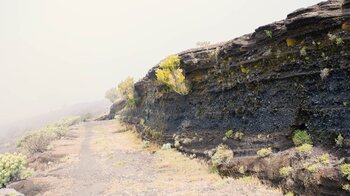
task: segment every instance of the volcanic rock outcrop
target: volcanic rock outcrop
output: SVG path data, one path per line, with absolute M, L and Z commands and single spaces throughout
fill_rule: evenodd
M 169 92 L 168 87 L 157 81 L 155 73 L 158 66 L 153 67 L 142 80 L 135 84 L 135 89 L 139 98 L 136 107 L 132 109 L 126 121 L 142 124 L 147 129 L 161 131 L 164 135 L 164 140 L 171 141 L 180 138 L 190 138 L 191 142 L 180 147 L 183 151 L 206 157 L 209 151 L 223 142 L 233 150 L 237 162 L 222 170 L 232 176 L 235 165 L 243 164 L 247 173 L 257 173 L 261 178 L 280 183 L 288 190 L 293 190 L 300 194 L 347 195 L 341 186 L 344 180 L 335 167 L 320 171 L 318 175 L 311 180 L 301 174 L 299 170 L 293 174 L 290 181 L 282 181 L 277 177 L 278 167 L 292 165 L 300 159 L 293 159 L 288 149 L 292 149 L 291 134 L 295 129 L 307 130 L 312 136 L 315 145 L 330 152 L 337 151 L 332 157 L 349 156 L 350 120 L 350 0 L 331 0 L 306 8 L 300 9 L 288 15 L 287 19 L 257 28 L 254 33 L 237 38 L 227 42 L 182 52 L 178 54 L 190 90 L 187 95 L 180 95 L 174 92 Z M 277 155 L 264 161 L 255 159 L 256 151 L 263 147 L 271 147 Z M 238 141 L 229 140 L 221 141 L 227 129 L 241 132 L 246 136 Z M 345 138 L 343 149 L 335 149 L 334 138 L 340 134 Z M 310 185 L 304 185 L 308 179 Z

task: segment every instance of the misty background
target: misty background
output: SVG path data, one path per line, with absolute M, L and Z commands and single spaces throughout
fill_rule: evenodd
M 138 1 L 134 0 L 123 1 L 119 0 L 0 0 L 0 133 L 13 133 L 18 130 L 32 129 L 62 117 L 87 112 L 107 112 L 110 103 L 104 99 L 104 92 L 117 84 L 128 76 L 132 76 L 137 80 L 144 76 L 150 68 L 167 56 L 196 46 L 196 42 L 201 41 L 219 42 L 229 40 L 247 33 L 252 33 L 257 27 L 285 18 L 287 14 L 299 8 L 309 6 L 319 2 L 319 0 L 271 0 L 259 1 L 225 0 L 179 0 L 175 1 L 159 0 Z

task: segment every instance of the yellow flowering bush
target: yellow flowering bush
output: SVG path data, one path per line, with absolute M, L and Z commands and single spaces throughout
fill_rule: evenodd
M 132 77 L 128 77 L 128 78 L 118 84 L 118 91 L 121 96 L 126 99 L 129 105 L 129 106 L 133 107 L 136 105 L 137 99 L 137 98 L 134 87 L 134 80 Z
M 181 68 L 179 68 L 180 64 L 180 59 L 177 55 L 168 56 L 165 60 L 160 63 L 159 67 L 156 71 L 156 74 L 157 80 L 168 86 L 169 88 L 179 94 L 184 95 L 188 94 L 188 88 L 186 84 L 185 77 Z
M 225 165 L 230 163 L 233 159 L 234 158 L 233 151 L 229 149 L 229 147 L 227 145 L 221 144 L 216 148 L 216 150 L 215 154 L 211 157 L 211 162 L 214 167 L 217 167 L 221 165 Z
M 257 151 L 258 158 L 259 157 L 266 157 L 270 155 L 271 153 L 272 155 L 272 148 L 270 147 L 266 148 L 263 148 Z
M 7 154 L 1 154 L 0 157 L 0 187 L 2 187 L 11 181 L 23 179 L 28 177 L 32 174 L 31 173 L 25 166 L 26 162 L 26 158 L 24 155 L 15 153 L 11 154 L 9 153 L 5 153 Z

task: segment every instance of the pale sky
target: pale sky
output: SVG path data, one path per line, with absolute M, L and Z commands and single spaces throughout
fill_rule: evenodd
M 318 0 L 257 0 L 253 1 L 241 0 L 178 0 L 174 1 L 166 0 L 80 0 L 0 0 L 0 123 L 12 121 L 17 118 L 22 118 L 32 116 L 59 108 L 65 105 L 102 99 L 106 90 L 115 85 L 120 81 L 130 75 L 138 79 L 146 74 L 148 70 L 166 56 L 194 47 L 197 41 L 209 41 L 213 43 L 232 39 L 241 35 L 253 32 L 257 27 L 286 18 L 287 14 L 297 9 L 318 3 Z

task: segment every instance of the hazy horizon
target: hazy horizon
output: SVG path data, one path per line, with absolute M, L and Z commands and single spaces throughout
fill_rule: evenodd
M 146 74 L 148 70 L 166 56 L 196 47 L 195 43 L 199 41 L 209 41 L 213 43 L 229 40 L 242 35 L 253 32 L 257 27 L 286 18 L 287 14 L 297 9 L 318 3 L 318 0 L 288 1 L 270 0 L 253 2 L 249 1 L 227 0 L 213 1 L 193 0 L 167 1 L 161 0 L 139 1 L 114 1 L 110 0 L 100 1 L 85 1 L 81 0 L 67 1 L 34 0 L 30 1 L 20 0 L 0 0 L 0 63 L 1 67 L 0 88 L 2 92 L 0 99 L 0 125 L 21 118 L 26 118 L 59 109 L 63 106 L 103 99 L 105 91 L 128 76 L 132 76 L 137 80 Z

